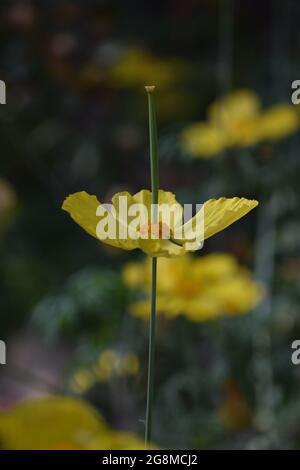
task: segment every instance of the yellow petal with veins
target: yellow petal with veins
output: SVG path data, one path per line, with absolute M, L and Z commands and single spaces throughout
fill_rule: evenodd
M 203 206 L 194 217 L 183 226 L 183 232 L 186 240 L 192 240 L 194 235 L 197 231 L 197 226 L 204 229 L 203 239 L 206 239 L 224 229 L 245 215 L 258 205 L 258 201 L 235 197 L 233 198 L 225 198 L 224 197 L 217 199 L 211 199 L 205 202 Z M 203 224 L 200 223 L 202 219 Z
M 67 197 L 63 203 L 62 209 L 69 213 L 72 219 L 88 233 L 98 239 L 97 234 L 97 225 L 101 219 L 101 216 L 97 216 L 97 210 L 101 204 L 96 197 L 97 196 L 90 195 L 84 191 L 73 194 Z M 116 238 L 106 238 L 103 242 L 109 245 L 127 250 L 133 249 L 137 247 L 136 241 L 131 239 L 119 239 L 117 235 Z M 111 214 L 106 210 L 106 216 L 111 220 L 112 224 L 116 224 L 116 236 L 119 232 L 119 221 Z
M 227 198 L 211 199 L 205 202 L 204 207 L 204 239 L 206 239 L 226 228 L 233 223 L 241 218 L 258 205 L 258 201 L 254 200 L 250 200 L 243 198 L 233 197 L 235 198 Z
M 63 202 L 62 209 L 69 213 L 72 219 L 79 225 L 87 232 L 91 235 L 97 238 L 96 232 L 96 228 L 98 220 L 96 213 L 98 206 L 99 208 L 100 203 L 96 197 L 88 194 L 84 191 L 78 192 L 67 197 Z

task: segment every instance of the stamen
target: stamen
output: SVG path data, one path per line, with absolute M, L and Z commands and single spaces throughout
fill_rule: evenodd
M 160 222 L 156 224 L 145 224 L 140 227 L 140 233 L 145 236 L 146 235 L 153 236 L 157 238 L 162 239 L 170 238 L 171 234 L 171 230 L 169 226 L 162 222 Z

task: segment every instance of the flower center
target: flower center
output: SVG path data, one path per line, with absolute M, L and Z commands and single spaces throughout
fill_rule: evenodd
M 160 239 L 167 239 L 171 237 L 171 231 L 170 227 L 166 224 L 162 222 L 158 222 L 160 223 L 153 224 L 149 224 L 147 223 L 140 226 L 140 230 L 141 235 L 145 236 L 152 237 Z

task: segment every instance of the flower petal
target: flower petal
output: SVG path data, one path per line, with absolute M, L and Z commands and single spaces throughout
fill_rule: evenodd
M 101 216 L 97 216 L 97 210 L 101 204 L 96 197 L 97 196 L 90 195 L 84 191 L 73 194 L 67 197 L 63 203 L 62 209 L 69 213 L 72 219 L 88 233 L 94 237 L 100 240 L 97 234 L 97 225 L 101 219 Z M 111 223 L 116 225 L 116 238 L 109 238 L 101 239 L 101 241 L 111 246 L 127 250 L 131 250 L 137 247 L 137 243 L 133 240 L 129 239 L 118 239 L 119 229 L 118 221 L 107 210 L 105 211 L 107 219 L 111 218 Z
M 72 219 L 79 225 L 87 232 L 91 235 L 97 238 L 96 229 L 97 224 L 99 220 L 96 215 L 97 208 L 99 207 L 100 203 L 96 197 L 97 196 L 90 195 L 84 191 L 82 191 L 70 195 L 63 201 L 62 209 L 69 213 Z
M 216 233 L 224 229 L 245 215 L 251 210 L 258 205 L 258 201 L 235 197 L 233 198 L 211 199 L 205 202 L 204 204 L 194 217 L 184 224 L 182 228 L 182 232 L 184 236 L 184 244 L 189 243 L 194 240 L 196 240 L 195 235 L 197 233 L 200 242 L 210 237 Z M 201 240 L 201 234 L 198 234 L 196 229 L 199 229 L 203 228 L 203 240 Z M 192 248 L 193 244 L 191 244 L 189 250 L 193 251 L 198 248 Z
M 224 229 L 245 215 L 258 205 L 258 201 L 254 200 L 250 200 L 243 198 L 233 197 L 235 198 L 227 198 L 211 199 L 205 202 L 204 207 L 204 240 Z

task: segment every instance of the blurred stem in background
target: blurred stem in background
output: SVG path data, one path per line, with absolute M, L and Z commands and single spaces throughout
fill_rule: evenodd
M 253 329 L 253 371 L 255 384 L 256 406 L 256 421 L 259 428 L 264 433 L 266 440 L 262 440 L 260 447 L 265 449 L 278 446 L 278 430 L 276 422 L 275 408 L 277 400 L 272 359 L 271 321 L 273 302 L 272 287 L 275 269 L 276 239 L 276 221 L 278 213 L 279 190 L 271 187 L 270 195 L 265 195 L 262 188 L 261 204 L 258 209 L 257 234 L 255 253 L 255 270 L 256 278 L 264 283 L 266 290 L 266 294 L 262 302 L 255 310 Z M 275 95 L 278 100 L 286 100 L 285 90 L 289 88 L 290 52 L 290 43 L 291 5 L 288 1 L 285 5 L 279 0 L 275 0 L 272 5 L 271 17 L 272 25 L 269 34 L 269 52 L 268 75 L 266 82 L 267 87 L 266 91 L 272 99 Z
M 218 72 L 217 76 L 218 80 L 218 91 L 221 96 L 228 93 L 232 86 L 233 53 L 234 18 L 234 0 L 219 0 L 219 43 Z
M 218 25 L 218 46 L 217 69 L 217 84 L 216 82 L 217 94 L 221 97 L 229 93 L 232 88 L 233 82 L 233 62 L 234 18 L 234 0 L 219 0 L 218 8 L 219 12 Z M 228 153 L 227 149 L 224 148 L 220 153 L 219 165 L 220 171 L 224 173 L 226 179 L 228 177 L 228 161 L 226 158 Z
M 157 257 L 152 257 L 152 272 L 151 295 L 151 306 L 149 332 L 149 352 L 148 367 L 147 390 L 146 420 L 145 423 L 145 447 L 147 448 L 151 438 L 152 424 L 153 389 L 154 355 L 155 357 L 155 331 L 156 309 L 156 295 L 157 273 Z M 149 126 L 150 148 L 151 173 L 152 205 L 151 223 L 156 224 L 158 223 L 158 213 L 157 209 L 158 199 L 159 177 L 158 162 L 158 152 L 157 129 L 155 109 L 153 93 L 155 88 L 154 86 L 146 86 L 145 88 L 148 95 Z M 151 233 L 151 225 L 150 227 L 150 235 Z
M 275 396 L 271 350 L 271 339 L 270 324 L 272 309 L 272 285 L 274 274 L 275 241 L 276 227 L 276 193 L 267 200 L 262 198 L 263 203 L 259 207 L 257 227 L 257 235 L 255 253 L 255 278 L 264 283 L 266 290 L 266 294 L 263 300 L 255 310 L 253 329 L 253 370 L 255 387 L 256 403 L 256 418 L 258 426 L 266 435 L 269 442 L 262 442 L 263 448 L 269 448 L 277 439 L 274 410 Z

